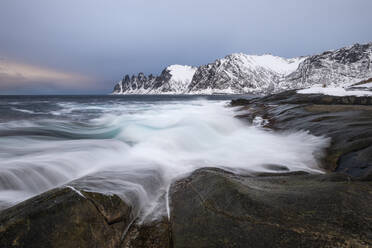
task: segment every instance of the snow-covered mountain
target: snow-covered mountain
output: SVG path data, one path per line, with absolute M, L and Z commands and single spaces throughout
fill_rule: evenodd
M 367 79 L 372 78 L 372 42 L 370 43 L 361 45 L 359 44 L 331 51 L 327 51 L 319 55 L 316 55 L 309 57 L 301 63 L 298 69 L 294 72 L 286 77 L 281 87 L 296 88 L 303 88 L 318 84 L 326 86 L 349 86 Z
M 173 65 L 168 67 L 157 77 L 152 76 L 146 77 L 142 73 L 131 77 L 127 76 L 115 86 L 113 94 L 240 94 L 244 93 L 265 94 L 278 92 L 290 89 L 305 88 L 314 85 L 339 86 L 348 86 L 367 79 L 372 78 L 372 43 L 362 45 L 358 44 L 332 51 L 328 51 L 318 55 L 288 59 L 270 55 L 260 55 L 232 54 L 208 64 L 198 68 L 187 66 Z
M 162 71 L 161 75 L 156 77 L 151 74 L 147 78 L 143 73 L 139 73 L 138 76 L 131 76 L 127 75 L 115 86 L 113 94 L 180 94 L 185 93 L 189 84 L 190 84 L 194 74 L 197 69 L 196 67 L 187 66 L 179 65 L 171 65 L 166 68 Z

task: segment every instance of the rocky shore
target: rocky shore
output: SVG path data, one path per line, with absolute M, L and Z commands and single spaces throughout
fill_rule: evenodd
M 271 165 L 279 172 L 239 175 L 219 169 L 207 168 L 197 170 L 187 177 L 174 182 L 169 191 L 169 217 L 138 222 L 136 208 L 115 194 L 109 195 L 88 191 L 78 187 L 61 187 L 47 192 L 0 212 L 0 247 L 148 247 L 155 248 L 160 247 L 294 247 L 372 247 L 372 99 L 368 97 L 311 95 L 297 94 L 295 90 L 278 94 L 249 100 L 241 99 L 232 101 L 230 105 L 236 109 L 237 117 L 250 123 L 259 123 L 263 128 L 280 132 L 299 129 L 308 131 L 313 134 L 331 137 L 331 143 L 321 163 L 326 174 L 309 174 L 305 172 L 287 172 L 285 165 Z
M 312 134 L 318 136 L 325 136 L 331 138 L 331 144 L 322 165 L 325 170 L 341 172 L 360 179 L 370 180 L 372 171 L 372 97 L 344 96 L 332 96 L 317 94 L 297 94 L 296 91 L 288 91 L 282 93 L 260 98 L 249 100 L 243 99 L 232 101 L 231 106 L 239 106 L 242 113 L 238 113 L 237 117 L 251 122 L 256 118 L 261 118 L 265 120 L 264 127 L 278 131 L 295 130 L 307 130 Z

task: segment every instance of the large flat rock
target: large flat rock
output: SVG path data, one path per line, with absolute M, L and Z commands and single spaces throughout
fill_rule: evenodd
M 354 182 L 347 176 L 335 173 L 328 175 L 308 175 L 301 173 L 270 175 L 264 175 L 257 177 L 246 177 L 236 175 L 216 169 L 202 169 L 195 172 L 190 176 L 173 184 L 171 188 L 171 224 L 173 244 L 173 248 L 200 247 L 347 247 L 370 247 L 372 243 L 372 184 L 368 182 Z

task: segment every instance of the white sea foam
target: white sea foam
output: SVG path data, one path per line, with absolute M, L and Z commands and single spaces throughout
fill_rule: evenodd
M 249 126 L 234 117 L 234 109 L 225 107 L 226 102 L 199 101 L 120 104 L 106 104 L 99 107 L 104 110 L 101 116 L 86 123 L 63 122 L 51 120 L 35 122 L 6 123 L 0 125 L 0 133 L 30 131 L 37 133 L 31 136 L 13 135 L 0 139 L 0 207 L 11 205 L 26 198 L 60 185 L 67 184 L 75 188 L 119 195 L 133 204 L 142 215 L 154 217 L 167 214 L 164 197 L 171 182 L 175 179 L 188 174 L 201 167 L 219 167 L 242 173 L 270 171 L 266 165 L 271 164 L 286 166 L 291 171 L 301 170 L 316 173 L 320 172 L 317 159 L 330 141 L 326 138 L 313 136 L 304 131 L 280 133 L 271 132 L 254 126 Z M 69 109 L 84 109 L 84 105 L 76 104 L 65 106 Z
M 12 107 L 11 109 L 15 111 L 17 111 L 30 114 L 35 114 L 35 112 L 30 110 L 23 109 Z

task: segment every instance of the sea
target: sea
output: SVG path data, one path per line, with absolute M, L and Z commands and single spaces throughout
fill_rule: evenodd
M 317 158 L 328 145 L 330 141 L 324 137 L 316 137 L 303 130 L 272 131 L 262 126 L 262 117 L 252 123 L 235 117 L 237 114 L 248 113 L 249 109 L 234 108 L 229 106 L 230 100 L 243 97 L 252 99 L 252 96 L 229 96 L 225 95 L 207 96 L 169 96 L 103 95 L 101 96 L 0 96 L 0 210 L 5 209 L 29 198 L 56 187 L 69 187 L 77 191 L 82 190 L 100 192 L 106 194 L 116 194 L 134 206 L 139 217 L 144 221 L 169 214 L 167 199 L 170 185 L 176 180 L 187 176 L 198 169 L 206 167 L 219 168 L 236 173 L 249 175 L 259 172 L 277 172 L 272 165 L 277 165 L 288 171 L 306 171 L 312 173 L 322 173 Z

